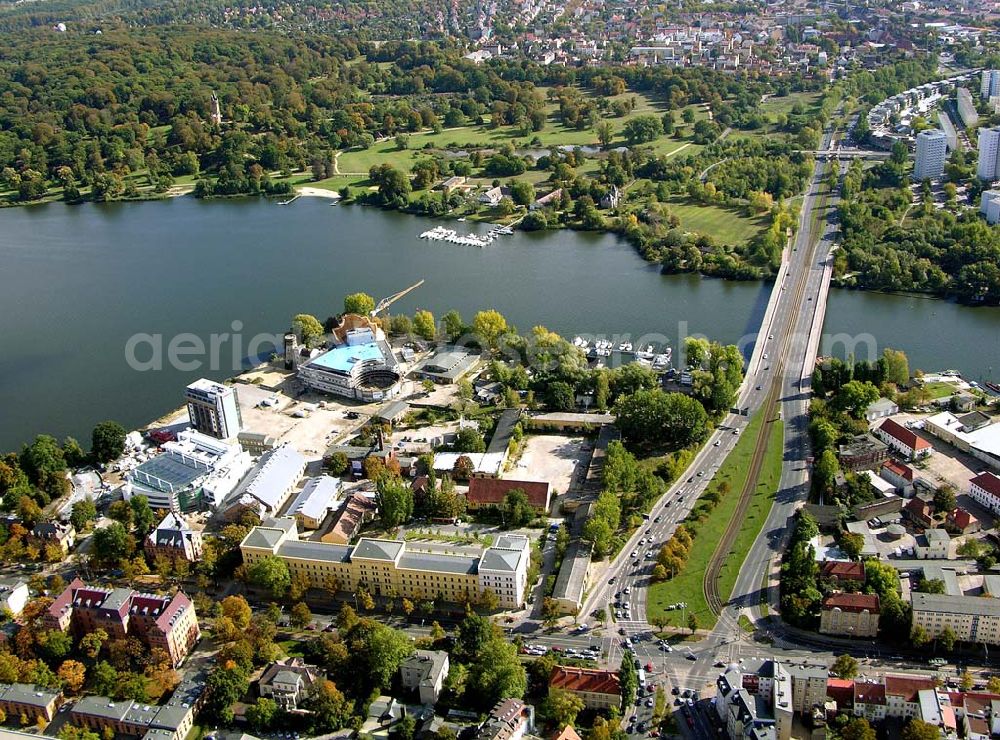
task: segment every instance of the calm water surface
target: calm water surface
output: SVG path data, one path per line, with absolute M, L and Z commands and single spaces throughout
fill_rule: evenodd
M 329 205 L 326 200 L 303 198 L 284 208 L 262 200 L 199 201 L 183 198 L 166 201 L 69 207 L 57 204 L 0 211 L 0 450 L 13 449 L 40 431 L 87 440 L 95 422 L 112 417 L 129 427 L 138 426 L 181 404 L 183 385 L 203 375 L 220 379 L 232 375 L 246 356 L 248 339 L 258 333 L 281 334 L 297 311 L 324 317 L 338 311 L 344 294 L 362 289 L 379 299 L 424 278 L 426 283 L 392 307 L 402 313 L 426 307 L 438 316 L 455 307 L 468 319 L 478 309 L 495 307 L 524 332 L 539 323 L 562 334 L 661 335 L 676 347 L 679 335 L 697 333 L 734 343 L 756 327 L 768 295 L 768 285 L 661 275 L 617 237 L 564 231 L 503 237 L 487 250 L 416 239 L 431 221 L 370 208 Z M 977 379 L 1000 376 L 1000 310 L 965 308 L 940 301 L 833 290 L 825 330 L 828 335 L 872 334 L 874 347 L 893 346 L 908 351 L 913 369 L 956 368 Z M 126 361 L 126 343 L 138 334 L 161 335 L 163 348 L 176 334 L 191 333 L 207 343 L 211 334 L 231 333 L 237 321 L 244 345 L 223 342 L 219 368 L 136 370 Z M 824 351 L 844 354 L 847 344 L 824 342 Z M 469 223 L 450 225 L 461 231 L 485 231 Z
M 392 307 L 407 314 L 424 307 L 439 316 L 454 307 L 468 319 L 478 309 L 495 307 L 524 332 L 539 323 L 568 336 L 584 333 L 662 334 L 676 347 L 678 333 L 700 333 L 729 342 L 739 340 L 758 319 L 767 297 L 766 285 L 661 275 L 615 236 L 561 232 L 504 236 L 487 250 L 416 239 L 416 235 L 434 225 L 428 220 L 363 207 L 331 206 L 322 199 L 302 198 L 285 208 L 262 200 L 199 201 L 183 198 L 165 201 L 68 207 L 59 204 L 0 210 L 0 450 L 15 448 L 38 432 L 87 439 L 95 422 L 113 417 L 129 427 L 138 426 L 181 404 L 183 385 L 202 375 L 221 378 L 233 375 L 232 344 L 223 345 L 224 368 L 184 372 L 172 368 L 138 373 L 125 361 L 125 344 L 138 333 L 164 336 L 164 346 L 175 334 L 190 332 L 209 342 L 209 335 L 230 332 L 234 321 L 241 322 L 244 341 L 258 332 L 282 333 L 296 312 L 310 312 L 322 319 L 339 310 L 345 293 L 364 290 L 378 299 L 425 277 L 426 283 Z M 468 223 L 450 225 L 462 231 L 486 230 Z

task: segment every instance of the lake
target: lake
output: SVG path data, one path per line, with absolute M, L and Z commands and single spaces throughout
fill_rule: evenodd
M 344 294 L 363 290 L 379 300 L 423 278 L 427 281 L 389 310 L 409 314 L 422 307 L 440 316 L 454 307 L 469 321 L 476 310 L 495 307 L 523 332 L 539 323 L 568 337 L 585 334 L 677 343 L 679 337 L 696 332 L 724 342 L 738 342 L 757 327 L 768 296 L 769 285 L 705 279 L 695 275 L 663 276 L 615 235 L 568 232 L 515 233 L 484 249 L 418 239 L 416 235 L 434 225 L 425 219 L 358 206 L 330 206 L 327 200 L 302 197 L 286 207 L 258 199 L 209 201 L 181 198 L 163 201 L 75 206 L 56 204 L 0 210 L 0 289 L 4 309 L 0 316 L 0 450 L 15 449 L 37 433 L 77 436 L 87 446 L 92 425 L 110 417 L 133 429 L 181 405 L 184 385 L 199 377 L 226 378 L 238 371 L 254 335 L 281 335 L 296 312 L 314 313 L 320 320 L 340 310 Z M 991 374 L 1000 339 L 1000 310 L 967 308 L 941 301 L 833 290 L 825 330 L 829 334 L 871 333 L 875 347 L 892 346 L 908 351 L 913 369 L 956 368 L 978 379 Z M 208 345 L 217 334 L 221 361 L 214 366 L 200 355 L 180 358 L 203 367 L 146 369 L 129 364 L 126 348 L 139 336 L 133 356 L 147 365 L 156 341 L 163 348 L 180 334 Z M 460 232 L 484 233 L 488 227 L 467 223 L 448 223 Z
M 327 200 L 301 197 L 288 207 L 257 199 L 208 201 L 180 198 L 162 201 L 73 206 L 54 204 L 3 210 L 0 214 L 0 293 L 5 309 L 0 316 L 0 450 L 15 449 L 38 432 L 76 436 L 87 444 L 94 423 L 112 417 L 132 429 L 182 404 L 183 386 L 200 376 L 222 378 L 234 375 L 253 335 L 283 333 L 295 312 L 314 313 L 320 320 L 341 310 L 343 295 L 360 290 L 380 299 L 424 278 L 426 283 L 391 307 L 390 311 L 409 313 L 424 307 L 439 316 L 455 307 L 469 321 L 476 310 L 495 307 L 523 332 L 538 323 L 569 337 L 586 333 L 667 339 L 676 348 L 678 336 L 696 332 L 734 343 L 758 322 L 767 298 L 767 285 L 662 275 L 616 236 L 563 231 L 503 236 L 486 250 L 418 239 L 416 235 L 434 225 L 425 219 L 359 206 L 330 206 Z M 232 333 L 236 321 L 244 341 L 232 362 L 232 341 L 220 346 L 225 360 L 216 370 L 133 369 L 126 359 L 126 344 L 137 335 L 161 336 L 163 345 L 179 334 L 190 333 L 208 344 L 212 334 Z M 456 230 L 483 233 L 487 227 L 470 223 L 449 223 Z M 133 354 L 144 361 L 152 356 L 145 340 Z

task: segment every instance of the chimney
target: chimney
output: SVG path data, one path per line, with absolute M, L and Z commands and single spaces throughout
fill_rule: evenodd
M 383 432 L 381 426 L 376 427 L 377 443 L 379 453 L 380 452 L 384 451 L 384 441 Z

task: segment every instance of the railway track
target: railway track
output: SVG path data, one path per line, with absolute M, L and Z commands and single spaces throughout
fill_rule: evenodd
M 719 590 L 719 581 L 722 569 L 730 553 L 731 548 L 739 532 L 759 481 L 759 476 L 763 463 L 772 426 L 777 416 L 777 408 L 781 393 L 783 375 L 788 348 L 793 337 L 794 313 L 786 319 L 778 365 L 772 379 L 767 395 L 758 412 L 765 415 L 750 463 L 750 467 L 733 517 L 730 521 L 706 568 L 703 580 L 703 590 L 707 604 L 715 615 L 719 617 L 728 598 L 728 593 L 725 600 Z M 792 306 L 801 307 L 808 280 L 808 270 L 799 270 Z M 807 264 L 812 265 L 818 239 L 811 238 L 808 248 Z M 817 196 L 814 209 L 825 209 L 826 197 Z M 821 183 L 827 168 L 822 166 L 813 181 Z M 814 231 L 814 213 L 806 214 L 810 231 Z

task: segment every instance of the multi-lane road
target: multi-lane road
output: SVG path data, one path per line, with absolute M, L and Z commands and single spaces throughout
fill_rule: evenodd
M 806 498 L 809 480 L 805 462 L 809 454 L 807 410 L 811 375 L 829 282 L 828 261 L 837 225 L 828 217 L 836 195 L 822 195 L 828 163 L 817 160 L 801 206 L 799 230 L 785 255 L 737 402 L 739 408 L 748 407 L 751 416 L 769 400 L 775 400 L 785 422 L 783 470 L 778 495 L 763 529 L 744 562 L 732 594 L 711 634 L 688 648 L 667 652 L 647 638 L 651 630 L 646 618 L 646 599 L 656 552 L 686 516 L 742 433 L 748 417 L 732 413 L 723 419 L 689 467 L 689 472 L 668 490 L 652 509 L 651 520 L 638 530 L 607 567 L 600 581 L 594 585 L 580 611 L 582 621 L 600 606 L 620 613 L 602 639 L 608 665 L 616 665 L 621 658 L 624 637 L 645 636 L 631 646 L 642 664 L 653 663 L 656 674 L 667 677 L 670 686 L 701 688 L 719 672 L 716 664 L 761 652 L 761 648 L 744 636 L 736 623 L 741 612 L 755 619 L 760 617 L 759 602 L 767 599 L 766 576 L 782 546 L 786 521 Z M 811 649 L 785 651 L 788 658 L 821 658 Z M 827 151 L 833 147 L 833 133 L 826 132 L 820 149 Z

